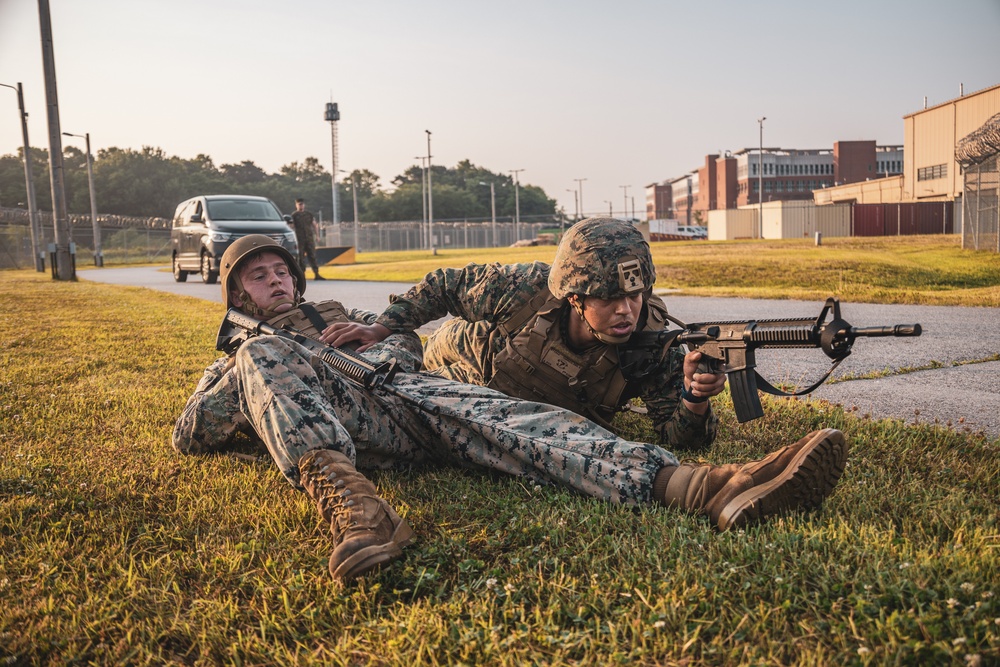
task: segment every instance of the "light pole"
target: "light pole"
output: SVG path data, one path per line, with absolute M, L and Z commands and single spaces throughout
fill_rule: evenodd
M 331 167 L 332 181 L 332 213 L 331 220 L 333 225 L 337 226 L 340 221 L 337 182 L 339 145 L 338 147 L 338 122 L 340 119 L 340 115 L 337 103 L 330 102 L 326 104 L 325 116 L 324 117 L 326 121 L 330 122 L 331 126 L 332 168 Z
M 579 221 L 579 203 L 576 189 L 566 189 L 567 192 L 572 192 L 574 195 L 574 224 Z
M 356 252 L 360 252 L 359 235 L 358 208 L 356 186 L 356 175 L 352 171 L 350 174 L 352 187 L 353 219 L 354 244 Z M 340 173 L 349 173 L 345 170 L 340 170 Z
M 489 185 L 490 189 L 491 203 L 491 225 L 493 246 L 497 248 L 496 219 L 495 196 L 495 187 L 494 182 L 489 183 L 481 182 L 478 183 L 483 186 Z
M 623 218 L 628 218 L 628 193 L 629 185 L 620 185 L 619 187 L 623 189 L 623 200 L 624 198 L 623 207 Z
M 511 170 L 508 172 L 514 174 L 515 186 L 515 243 L 520 240 L 520 230 L 519 193 L 519 181 L 518 174 L 525 169 L 521 169 Z
M 603 200 L 609 207 L 609 217 L 613 218 L 612 203 L 611 201 L 607 200 Z
M 436 249 L 434 244 L 433 227 L 433 207 L 432 192 L 431 139 L 431 131 L 425 130 L 427 137 L 427 197 L 428 219 L 428 224 L 429 246 L 432 254 L 436 256 Z
M 758 224 L 760 229 L 760 236 L 762 239 L 763 233 L 763 145 L 763 123 L 767 117 L 762 117 L 758 119 L 760 131 L 759 148 L 758 173 L 758 186 L 759 208 Z M 754 238 L 757 238 L 756 229 L 755 230 Z
M 103 257 L 101 241 L 101 231 L 97 219 L 96 203 L 89 133 L 82 135 L 66 132 L 61 133 L 66 136 L 81 138 L 85 138 L 87 167 L 92 225 L 94 240 L 94 262 L 96 267 L 103 267 Z
M 426 184 L 426 156 L 417 156 L 413 158 L 421 161 L 421 186 L 422 208 L 421 242 L 421 246 L 425 247 L 429 247 L 427 240 L 427 207 Z
M 577 182 L 578 186 L 579 194 L 579 209 L 581 218 L 586 216 L 583 202 L 582 187 L 582 182 L 588 180 L 585 178 L 572 179 Z
M 21 83 L 19 81 L 16 87 L 5 84 L 0 85 L 15 90 L 17 94 L 23 141 L 23 162 L 26 184 L 26 193 L 29 212 L 29 226 L 32 245 L 33 261 L 38 272 L 44 272 L 44 253 L 42 249 L 42 238 L 32 175 L 33 172 L 27 126 L 27 114 L 24 109 L 23 92 Z

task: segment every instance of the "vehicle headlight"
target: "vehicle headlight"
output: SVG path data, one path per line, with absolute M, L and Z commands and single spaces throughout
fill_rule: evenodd
M 232 239 L 233 235 L 229 233 L 226 233 L 214 231 L 209 234 L 210 241 L 218 243 L 226 242 Z
M 288 243 L 293 243 L 296 241 L 296 237 L 294 232 L 285 232 L 284 235 L 285 241 Z

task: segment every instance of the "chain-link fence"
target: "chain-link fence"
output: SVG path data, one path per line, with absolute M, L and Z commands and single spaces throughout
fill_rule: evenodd
M 101 227 L 102 254 L 105 264 L 152 263 L 170 263 L 170 229 Z M 28 224 L 6 223 L 0 222 L 0 268 L 33 268 L 30 228 Z M 70 240 L 75 251 L 75 262 L 77 266 L 94 264 L 94 243 L 92 227 L 71 227 Z M 55 243 L 53 227 L 43 225 L 40 247 L 45 267 L 50 267 L 49 245 Z
M 388 222 L 380 223 L 360 222 L 356 227 L 352 222 L 325 225 L 319 245 L 336 246 L 353 246 L 360 252 L 396 251 L 415 250 L 427 247 L 427 225 L 419 221 L 407 222 Z M 439 249 L 458 248 L 483 248 L 512 246 L 517 240 L 528 240 L 537 238 L 543 229 L 552 228 L 554 223 L 521 223 L 517 225 L 511 222 L 463 222 L 448 221 L 433 223 L 434 247 Z
M 964 182 L 962 248 L 1000 252 L 1000 163 L 1000 114 L 996 114 L 975 131 L 964 137 L 956 145 L 955 157 L 962 167 Z

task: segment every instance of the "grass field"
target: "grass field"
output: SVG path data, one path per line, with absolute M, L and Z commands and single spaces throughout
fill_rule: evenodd
M 765 399 L 765 418 L 738 426 L 727 394 L 715 402 L 721 418 L 720 438 L 707 458 L 715 462 L 754 459 L 819 427 L 835 427 L 847 432 L 853 450 L 836 494 L 817 513 L 797 514 L 745 531 L 719 534 L 704 519 L 661 508 L 632 510 L 507 478 L 442 469 L 377 474 L 374 482 L 418 533 L 402 561 L 349 587 L 337 587 L 326 572 L 330 541 L 307 497 L 289 488 L 270 460 L 245 446 L 236 456 L 180 457 L 169 447 L 170 430 L 206 364 L 211 360 L 222 307 L 195 299 L 88 282 L 58 283 L 33 272 L 0 272 L 0 302 L 7 313 L 0 330 L 0 664 L 483 665 L 987 665 L 1000 663 L 1000 442 L 966 431 L 869 419 L 825 403 Z M 880 255 L 878 264 L 919 266 L 940 252 L 950 292 L 997 289 L 974 279 L 994 258 L 963 260 L 954 250 L 926 248 L 899 259 Z M 882 294 L 935 292 L 900 270 L 889 274 Z M 630 438 L 648 437 L 648 424 L 636 416 L 617 423 Z

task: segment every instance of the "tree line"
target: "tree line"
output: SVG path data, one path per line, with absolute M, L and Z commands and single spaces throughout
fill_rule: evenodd
M 98 150 L 92 161 L 98 213 L 133 216 L 170 218 L 179 202 L 200 194 L 243 194 L 264 196 L 273 200 L 285 214 L 292 212 L 296 198 L 305 198 L 308 209 L 330 220 L 333 200 L 330 174 L 314 156 L 282 166 L 278 173 L 269 174 L 249 160 L 217 166 L 209 155 L 201 154 L 190 160 L 168 155 L 160 148 L 146 147 L 138 150 L 113 147 Z M 491 219 L 490 182 L 494 184 L 497 219 L 512 219 L 515 213 L 514 179 L 462 160 L 453 167 L 433 165 L 431 169 L 434 220 Z M 354 195 L 356 191 L 359 222 L 420 220 L 424 217 L 423 168 L 415 164 L 383 186 L 379 176 L 367 169 L 356 169 L 338 180 L 340 221 L 354 221 Z M 68 213 L 86 214 L 91 212 L 85 152 L 73 146 L 64 147 L 64 175 Z M 0 206 L 26 208 L 27 202 L 22 158 L 23 148 L 16 154 L 0 155 Z M 521 220 L 555 219 L 558 214 L 555 199 L 549 198 L 541 187 L 520 184 L 517 195 Z M 51 212 L 52 204 L 47 150 L 31 147 L 33 178 L 38 209 Z

